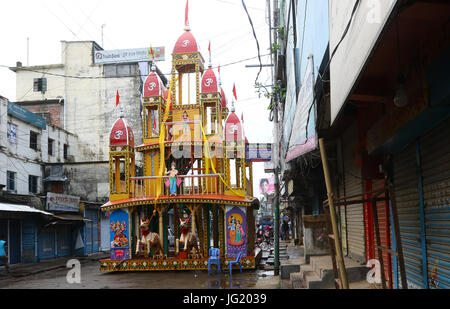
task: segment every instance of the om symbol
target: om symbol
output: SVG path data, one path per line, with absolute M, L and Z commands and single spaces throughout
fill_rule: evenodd
M 182 44 L 182 47 L 187 47 L 190 43 L 190 41 L 188 40 L 184 40 Z
M 149 91 L 153 91 L 155 89 L 156 85 L 156 83 L 154 82 L 148 84 L 148 89 Z
M 123 131 L 119 130 L 117 130 L 114 134 L 114 138 L 118 140 L 120 139 L 123 134 Z
M 206 85 L 204 86 L 210 87 L 208 86 L 212 86 L 210 85 L 214 83 L 212 82 L 214 82 L 212 78 L 208 78 L 209 79 L 206 79 L 204 84 Z

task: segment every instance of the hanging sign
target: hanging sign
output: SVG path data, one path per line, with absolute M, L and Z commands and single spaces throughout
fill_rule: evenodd
M 316 107 L 314 94 L 315 82 L 313 57 L 310 56 L 304 80 L 299 94 L 293 127 L 286 158 L 286 163 L 313 150 L 318 147 L 318 138 L 315 126 L 316 122 Z
M 94 63 L 99 64 L 131 62 L 148 62 L 153 61 L 153 55 L 154 55 L 154 61 L 165 61 L 165 47 L 151 47 L 147 48 L 130 49 L 116 50 L 94 50 Z M 152 56 L 152 49 L 154 51 Z

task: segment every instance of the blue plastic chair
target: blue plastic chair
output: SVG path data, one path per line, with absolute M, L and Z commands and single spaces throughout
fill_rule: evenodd
M 209 252 L 208 263 L 208 274 L 210 274 L 212 270 L 211 267 L 214 264 L 218 265 L 217 266 L 217 272 L 220 273 L 220 250 L 217 248 L 210 248 Z
M 237 260 L 231 261 L 229 261 L 229 265 L 230 277 L 232 274 L 232 265 L 235 264 L 239 264 L 240 268 L 240 272 L 242 272 L 242 270 L 241 257 L 242 253 L 239 253 L 236 259 Z

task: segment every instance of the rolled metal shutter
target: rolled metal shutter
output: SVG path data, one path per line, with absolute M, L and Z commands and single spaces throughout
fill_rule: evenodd
M 377 203 L 377 211 L 379 231 L 380 235 L 381 245 L 386 248 L 392 249 L 391 242 L 391 234 L 390 221 L 389 206 L 388 202 L 381 201 Z M 392 262 L 391 255 L 387 252 L 383 250 L 383 263 L 385 271 L 385 277 L 387 281 L 387 285 L 390 289 L 393 287 L 392 276 Z M 372 190 L 375 191 L 384 189 L 385 181 L 384 179 L 377 179 L 372 181 Z M 376 244 L 376 239 L 375 226 L 373 226 L 374 244 Z M 375 247 L 374 253 L 374 257 L 378 260 L 378 251 Z M 384 198 L 386 194 L 383 194 L 378 197 Z
M 39 236 L 39 258 L 41 259 L 45 259 L 54 258 L 55 256 L 55 229 L 53 228 L 44 228 L 40 231 Z
M 407 283 L 409 288 L 419 288 L 423 287 L 422 261 L 421 237 L 420 214 L 417 165 L 416 156 L 416 144 L 412 143 L 404 150 L 394 156 L 394 177 L 395 195 L 398 213 L 400 230 L 400 235 L 403 248 Z M 399 276 L 399 285 L 402 286 L 402 283 Z
M 449 141 L 450 131 L 450 120 L 447 120 L 431 132 L 421 139 L 422 170 L 426 236 L 427 256 L 427 264 L 429 288 L 442 288 L 446 289 L 450 288 L 450 145 Z
M 22 223 L 22 262 L 37 262 L 35 248 L 36 235 L 37 229 L 36 231 L 36 226 L 34 222 L 30 220 L 23 220 Z
M 67 256 L 71 254 L 72 235 L 71 230 L 71 225 L 62 225 L 64 226 L 59 226 L 57 229 L 57 244 L 58 248 L 57 252 L 58 256 Z
M 346 224 L 347 232 L 348 256 L 357 261 L 364 263 L 365 261 L 365 242 L 364 219 L 364 211 L 362 203 L 355 205 L 348 205 L 346 208 Z M 362 194 L 363 185 L 361 175 L 361 167 L 354 164 L 353 148 L 359 143 L 358 138 L 358 133 L 356 123 L 344 133 L 343 144 L 344 142 L 344 161 L 345 183 L 345 195 L 350 196 L 358 194 Z

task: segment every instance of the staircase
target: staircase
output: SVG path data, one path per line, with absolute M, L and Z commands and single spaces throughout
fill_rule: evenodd
M 290 273 L 290 281 L 293 289 L 327 289 L 334 288 L 334 277 L 332 264 L 330 256 L 312 256 L 310 259 L 310 264 L 300 264 L 300 272 Z M 344 258 L 344 261 L 347 273 L 349 283 L 363 281 L 367 277 L 368 268 L 348 258 Z

